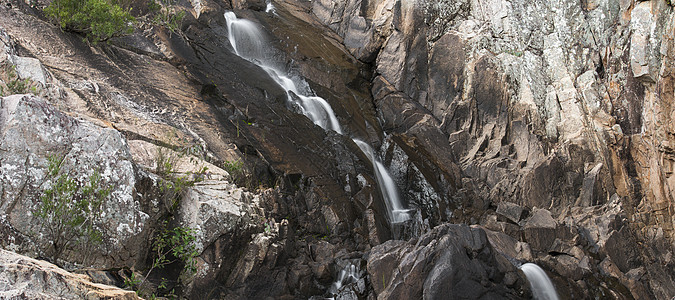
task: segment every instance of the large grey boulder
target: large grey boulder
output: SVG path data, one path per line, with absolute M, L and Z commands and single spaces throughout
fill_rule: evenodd
M 197 242 L 197 247 L 200 252 L 207 246 L 211 245 L 216 239 L 223 235 L 232 233 L 236 231 L 262 226 L 264 215 L 262 209 L 258 206 L 260 196 L 246 191 L 228 182 L 211 180 L 198 183 L 189 190 L 183 199 L 181 207 L 182 224 L 196 230 Z
M 95 283 L 86 275 L 71 273 L 47 262 L 30 258 L 4 249 L 0 249 L 0 299 L 85 299 L 92 300 L 96 299 L 125 300 L 140 299 L 134 291 L 123 290 L 113 286 Z
M 97 126 L 89 122 L 73 118 L 58 110 L 43 99 L 30 95 L 15 95 L 0 99 L 0 165 L 0 216 L 6 220 L 3 225 L 19 235 L 35 237 L 34 233 L 39 231 L 42 222 L 34 216 L 43 190 L 51 184 L 46 176 L 48 157 L 55 155 L 63 158 L 61 170 L 70 174 L 73 178 L 81 180 L 97 172 L 101 175 L 102 184 L 111 186 L 110 197 L 103 203 L 100 211 L 96 212 L 100 217 L 99 227 L 103 235 L 103 243 L 95 250 L 98 262 L 108 266 L 126 262 L 140 254 L 136 242 L 132 242 L 144 230 L 148 216 L 137 201 L 135 188 L 136 180 L 134 167 L 126 140 L 117 130 Z M 31 249 L 30 244 L 13 245 L 11 241 L 3 240 L 3 246 L 26 250 Z M 83 263 L 81 255 L 71 253 L 72 261 Z

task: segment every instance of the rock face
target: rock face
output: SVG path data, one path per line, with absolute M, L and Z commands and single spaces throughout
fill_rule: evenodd
M 61 168 L 76 178 L 85 175 L 89 176 L 95 171 L 100 172 L 103 184 L 111 185 L 111 197 L 102 204 L 101 212 L 103 216 L 98 225 L 103 233 L 105 241 L 97 252 L 101 264 L 110 266 L 127 264 L 133 261 L 140 251 L 140 245 L 134 246 L 144 228 L 149 216 L 142 209 L 136 199 L 134 190 L 136 176 L 127 142 L 117 130 L 97 126 L 89 122 L 75 119 L 59 111 L 44 100 L 30 95 L 16 95 L 0 98 L 0 140 L 4 149 L 0 155 L 0 176 L 2 180 L 1 216 L 6 220 L 7 230 L 20 232 L 23 237 L 33 231 L 39 231 L 41 220 L 33 216 L 40 201 L 40 192 L 48 184 L 46 175 L 47 157 L 54 155 L 63 157 Z M 3 246 L 10 248 L 28 246 L 14 243 L 10 240 L 4 240 Z
M 472 223 L 477 221 L 521 239 L 544 256 L 562 230 L 555 219 L 563 219 L 577 208 L 600 206 L 606 211 L 613 210 L 610 199 L 617 199 L 623 204 L 627 237 L 646 242 L 645 246 L 616 245 L 619 252 L 633 248 L 624 258 L 628 260 L 653 261 L 672 266 L 673 240 L 673 156 L 671 152 L 673 115 L 670 81 L 673 41 L 665 37 L 673 30 L 673 9 L 662 1 L 406 1 L 327 0 L 314 2 L 308 7 L 320 21 L 340 35 L 348 49 L 356 58 L 374 65 L 372 92 L 384 130 L 393 136 L 385 153 L 396 153 L 399 146 L 407 155 L 392 156 L 397 167 L 409 170 L 400 180 L 412 192 L 423 182 L 430 183 L 426 193 L 409 192 L 423 211 L 423 218 L 433 225 L 449 220 Z M 653 287 L 652 297 L 663 298 L 675 292 L 662 290 L 664 286 L 672 286 L 673 273 L 665 279 L 660 268 L 654 267 L 651 279 L 640 276 L 643 283 Z M 449 166 L 455 162 L 461 170 L 461 184 L 449 189 L 447 183 L 438 183 L 438 177 L 440 166 Z M 536 210 L 526 219 L 528 212 L 535 207 L 548 210 Z
M 515 266 L 525 261 L 538 263 L 551 276 L 561 298 L 667 299 L 675 295 L 674 248 L 675 125 L 673 107 L 673 7 L 662 0 L 533 1 L 517 0 L 404 1 L 330 0 L 269 2 L 275 8 L 266 13 L 267 1 L 253 0 L 221 1 L 191 0 L 175 7 L 188 12 L 178 33 L 142 20 L 136 33 L 98 45 L 85 44 L 80 36 L 60 30 L 36 14 L 44 2 L 11 1 L 0 6 L 0 86 L 4 91 L 12 79 L 5 66 L 12 66 L 20 80 L 28 80 L 35 96 L 19 95 L 0 98 L 0 246 L 33 255 L 40 250 L 31 229 L 37 225 L 31 213 L 44 186 L 47 156 L 55 152 L 66 156 L 64 167 L 81 177 L 97 169 L 114 188 L 100 225 L 108 239 L 86 262 L 75 251 L 59 262 L 74 267 L 90 264 L 97 268 L 147 271 L 153 259 L 152 242 L 164 221 L 194 229 L 198 253 L 196 275 L 179 281 L 180 265 L 163 270 L 182 296 L 195 299 L 212 298 L 243 299 L 331 297 L 346 299 L 445 298 L 450 294 L 470 298 L 517 298 L 529 296 L 524 279 Z M 262 68 L 233 54 L 223 13 L 230 10 L 261 28 L 272 57 L 333 108 L 345 134 L 322 130 L 286 102 L 288 95 Z M 412 220 L 391 226 L 371 161 L 353 141 L 353 137 L 370 143 L 396 183 Z M 196 175 L 203 180 L 168 200 L 162 185 L 168 177 Z M 172 172 L 163 175 L 160 152 L 174 158 Z M 137 2 L 133 13 L 147 14 L 142 2 Z M 157 287 L 160 274 L 149 277 Z
M 125 300 L 140 299 L 135 292 L 120 289 L 116 287 L 95 283 L 85 275 L 70 273 L 52 264 L 0 249 L 0 297 L 4 299 L 116 299 Z

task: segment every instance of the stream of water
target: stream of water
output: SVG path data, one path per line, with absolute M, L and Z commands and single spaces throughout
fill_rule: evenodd
M 353 139 L 353 140 L 372 162 L 379 188 L 384 198 L 389 200 L 384 202 L 387 207 L 389 221 L 393 224 L 400 223 L 406 221 L 410 218 L 409 210 L 403 208 L 395 183 L 387 170 L 381 162 L 377 158 L 372 148 L 367 143 L 357 139 Z
M 530 284 L 531 289 L 533 293 L 534 299 L 539 300 L 557 300 L 559 299 L 556 292 L 554 287 L 551 281 L 544 271 L 538 265 L 531 263 L 524 263 L 520 268 L 525 274 Z
M 236 54 L 241 57 L 252 62 L 262 68 L 281 87 L 286 91 L 288 101 L 292 104 L 317 125 L 327 130 L 331 130 L 342 133 L 339 123 L 331 107 L 326 100 L 315 95 L 305 80 L 297 76 L 293 77 L 278 66 L 263 34 L 255 23 L 245 19 L 240 19 L 232 12 L 226 12 L 224 15 L 227 23 L 228 31 L 228 38 Z
M 281 87 L 286 91 L 287 101 L 301 113 L 306 116 L 315 124 L 326 130 L 332 130 L 343 135 L 342 130 L 333 109 L 326 100 L 314 94 L 304 78 L 292 75 L 281 67 L 279 62 L 274 59 L 273 49 L 269 46 L 265 36 L 254 22 L 244 19 L 237 18 L 234 12 L 226 12 L 224 16 L 226 20 L 228 31 L 228 38 L 234 50 L 235 54 L 259 66 Z M 372 162 L 378 185 L 387 208 L 387 216 L 391 224 L 400 223 L 410 219 L 409 210 L 404 208 L 401 201 L 395 184 L 390 174 L 378 158 L 370 145 L 357 139 L 352 139 Z

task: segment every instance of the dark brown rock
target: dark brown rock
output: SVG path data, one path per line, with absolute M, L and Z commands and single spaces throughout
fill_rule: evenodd
M 500 202 L 497 207 L 496 213 L 501 216 L 505 217 L 508 220 L 514 223 L 518 224 L 521 219 L 523 215 L 524 211 L 523 207 L 509 202 Z
M 370 279 L 379 298 L 392 299 L 407 299 L 416 298 L 441 299 L 449 297 L 470 299 L 491 298 L 517 298 L 519 292 L 505 288 L 503 284 L 504 272 L 515 271 L 515 267 L 504 261 L 498 263 L 496 258 L 499 254 L 495 253 L 482 229 L 458 225 L 443 225 L 437 227 L 417 240 L 415 244 L 399 242 L 388 242 L 373 248 L 368 260 L 368 270 Z M 382 280 L 382 288 L 377 286 Z M 508 279 L 511 284 L 514 280 Z
M 525 222 L 523 229 L 525 240 L 531 246 L 533 250 L 547 253 L 554 242 L 556 237 L 555 232 L 556 232 L 557 222 L 551 217 L 551 213 L 547 210 L 543 209 L 534 209 L 529 217 Z

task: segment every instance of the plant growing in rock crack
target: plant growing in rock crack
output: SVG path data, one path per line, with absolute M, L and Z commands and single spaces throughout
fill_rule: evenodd
M 176 169 L 178 162 L 187 157 L 192 164 L 198 166 L 199 158 L 203 158 L 205 152 L 202 146 L 197 145 L 179 148 L 178 151 L 168 151 L 164 148 L 158 146 L 155 173 L 161 177 L 159 184 L 162 199 L 166 206 L 164 221 L 159 222 L 157 232 L 153 238 L 151 251 L 152 263 L 142 280 L 137 280 L 134 272 L 126 281 L 126 287 L 136 290 L 139 295 L 151 298 L 156 297 L 156 293 L 162 296 L 172 296 L 173 292 L 169 287 L 169 279 L 162 277 L 155 283 L 154 287 L 148 286 L 149 277 L 153 275 L 157 276 L 156 272 L 170 265 L 181 264 L 181 270 L 177 282 L 182 282 L 196 273 L 195 258 L 199 255 L 195 243 L 196 238 L 194 229 L 180 226 L 170 226 L 172 220 L 186 191 L 196 183 L 202 181 L 207 175 L 207 167 L 199 167 L 197 171 L 184 174 L 179 173 Z
M 228 172 L 230 179 L 230 180 L 235 181 L 239 178 L 243 177 L 244 174 L 243 169 L 243 163 L 239 160 L 236 160 L 232 161 L 227 161 L 223 162 L 223 169 Z
M 5 76 L 2 78 L 5 79 L 6 91 L 4 87 L 0 86 L 0 96 L 4 96 L 7 91 L 7 95 L 18 94 L 22 94 L 32 90 L 35 94 L 37 91 L 35 86 L 31 86 L 31 79 L 20 79 L 16 71 L 16 66 L 6 63 L 2 68 L 4 71 Z
M 196 150 L 191 147 L 184 148 L 179 152 L 167 152 L 159 146 L 156 158 L 156 166 L 155 173 L 164 179 L 158 184 L 168 211 L 174 211 L 177 207 L 181 198 L 190 187 L 194 186 L 195 183 L 203 181 L 207 175 L 208 168 L 205 166 L 201 167 L 195 172 L 190 172 L 181 175 L 176 171 L 175 166 L 179 160 L 186 156 L 190 156 L 190 162 L 196 165 L 197 161 L 194 157 Z
M 178 10 L 175 5 L 177 1 L 175 0 L 160 0 L 157 2 L 154 0 L 150 0 L 150 2 L 147 7 L 154 16 L 152 19 L 153 24 L 161 26 L 165 26 L 171 32 L 176 32 L 180 29 L 181 25 L 186 13 L 184 10 Z
M 159 231 L 154 238 L 152 245 L 152 253 L 153 259 L 152 264 L 146 273 L 142 282 L 134 281 L 135 276 L 132 272 L 132 277 L 128 280 L 129 286 L 136 289 L 139 295 L 145 295 L 145 285 L 149 277 L 155 270 L 159 270 L 169 265 L 180 262 L 183 266 L 178 277 L 179 282 L 184 281 L 195 274 L 196 270 L 196 263 L 195 258 L 199 255 L 195 243 L 196 238 L 194 230 L 187 227 L 180 226 L 171 228 L 168 221 L 161 222 Z M 162 291 L 164 295 L 170 294 L 174 291 L 165 291 L 168 287 L 168 282 L 166 278 L 161 278 L 156 291 Z M 154 296 L 154 293 L 149 296 Z
M 51 155 L 48 159 L 48 168 L 45 183 L 46 187 L 39 197 L 40 201 L 36 210 L 33 214 L 40 220 L 42 239 L 46 249 L 46 253 L 55 264 L 65 251 L 73 250 L 78 247 L 82 248 L 84 253 L 88 253 L 85 248 L 94 246 L 102 241 L 102 235 L 96 226 L 103 202 L 110 196 L 111 188 L 102 183 L 100 174 L 96 171 L 82 182 L 74 178 L 68 173 L 62 171 L 63 158 Z

